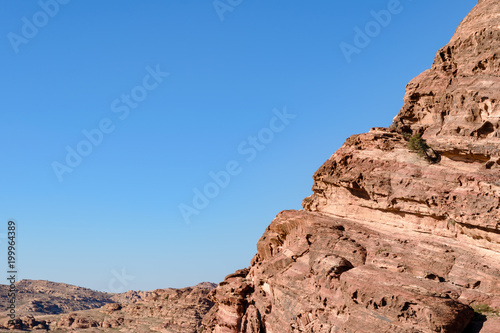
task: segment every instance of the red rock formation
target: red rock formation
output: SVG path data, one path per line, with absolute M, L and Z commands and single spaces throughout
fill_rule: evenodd
M 125 305 L 119 310 L 114 310 L 120 317 L 131 318 L 152 318 L 161 319 L 163 325 L 160 328 L 162 332 L 182 333 L 196 333 L 201 324 L 201 320 L 214 304 L 206 298 L 209 293 L 216 286 L 210 283 L 203 283 L 196 286 L 180 289 L 160 289 L 150 292 L 150 295 L 140 302 Z M 109 313 L 110 307 L 108 304 L 108 309 L 104 309 Z M 125 323 L 124 327 L 131 327 Z
M 214 304 L 206 298 L 210 291 L 214 289 L 216 285 L 211 283 L 201 283 L 197 286 L 180 289 L 159 289 L 147 292 L 129 292 L 122 294 L 113 295 L 124 301 L 124 303 L 109 303 L 97 309 L 90 309 L 69 313 L 37 316 L 37 321 L 34 316 L 22 317 L 14 322 L 10 322 L 5 318 L 4 325 L 0 325 L 0 332 L 39 329 L 60 332 L 114 332 L 118 331 L 129 332 L 151 332 L 155 331 L 169 333 L 197 333 L 203 317 Z M 41 285 L 52 284 L 59 289 L 59 294 L 63 295 L 68 285 L 64 285 L 41 281 L 31 281 L 31 285 Z M 84 288 L 71 287 L 78 291 Z M 31 292 L 27 288 L 26 293 Z M 36 295 L 36 291 L 30 293 Z M 59 300 L 63 298 L 59 295 Z
M 28 317 L 18 318 L 13 321 L 9 320 L 5 322 L 4 326 L 0 326 L 0 329 L 11 330 L 45 330 L 49 328 L 48 323 L 44 320 L 38 321 L 32 316 L 26 316 Z
M 101 326 L 99 322 L 90 317 L 84 316 L 79 315 L 75 313 L 71 314 L 64 314 L 57 324 L 57 327 L 62 328 L 85 329 L 93 327 L 97 327 Z
M 498 332 L 500 317 L 494 315 L 494 309 L 500 309 L 500 38 L 500 3 L 496 0 L 481 0 L 460 25 L 449 44 L 438 52 L 433 66 L 408 84 L 403 107 L 390 128 L 376 128 L 365 134 L 352 136 L 314 175 L 313 195 L 303 201 L 304 211 L 281 212 L 267 229 L 257 245 L 258 251 L 249 268 L 228 276 L 210 296 L 215 305 L 204 319 L 204 330 L 215 333 L 352 332 Z M 430 147 L 422 150 L 423 157 L 409 150 L 408 140 L 419 143 L 418 132 Z M 473 311 L 478 305 L 491 311 L 481 314 Z

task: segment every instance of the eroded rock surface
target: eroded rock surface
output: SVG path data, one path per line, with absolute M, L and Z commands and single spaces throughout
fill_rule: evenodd
M 438 51 L 433 66 L 408 84 L 403 106 L 390 128 L 374 128 L 368 133 L 352 136 L 314 175 L 313 195 L 303 200 L 304 211 L 288 211 L 280 213 L 267 229 L 257 245 L 258 251 L 249 268 L 228 276 L 210 296 L 215 305 L 204 319 L 204 330 L 215 333 L 350 332 L 475 332 L 488 333 L 499 332 L 500 318 L 495 313 L 500 307 L 500 4 L 497 0 L 481 0 L 460 25 L 449 44 Z M 408 140 L 420 133 L 429 147 L 423 157 L 409 150 Z M 481 308 L 491 310 L 482 314 Z
M 279 214 L 258 242 L 258 250 L 251 267 L 228 276 L 210 296 L 216 304 L 204 321 L 205 327 L 214 332 L 462 332 L 473 317 L 475 312 L 467 305 L 480 302 L 500 308 L 500 260 L 497 252 L 462 243 L 460 240 L 401 229 L 380 229 L 375 226 L 314 212 L 298 211 L 286 211 Z

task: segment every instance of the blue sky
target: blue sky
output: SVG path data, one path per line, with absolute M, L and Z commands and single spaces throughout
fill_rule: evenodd
M 311 193 L 313 172 L 351 135 L 368 131 L 371 127 L 389 126 L 402 105 L 405 84 L 432 64 L 436 51 L 448 42 L 456 27 L 477 1 L 384 0 L 362 1 L 218 1 L 216 10 L 212 1 L 118 1 L 41 0 L 0 2 L 0 56 L 2 67 L 0 110 L 0 146 L 3 159 L 0 165 L 0 223 L 6 231 L 9 218 L 18 223 L 18 278 L 53 280 L 107 291 L 144 290 L 192 285 L 204 281 L 220 282 L 224 276 L 248 265 L 256 250 L 256 242 L 277 213 L 286 209 L 300 209 L 301 200 Z M 340 46 L 348 44 L 358 50 L 346 57 Z M 355 38 L 359 29 L 367 36 Z

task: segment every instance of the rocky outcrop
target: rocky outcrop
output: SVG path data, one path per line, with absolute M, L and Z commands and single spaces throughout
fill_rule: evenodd
M 368 133 L 352 136 L 314 175 L 313 195 L 303 201 L 304 211 L 288 211 L 280 213 L 267 229 L 257 245 L 258 251 L 249 268 L 230 275 L 209 295 L 215 305 L 203 321 L 205 331 L 217 333 L 284 332 L 497 332 L 500 319 L 495 313 L 500 307 L 500 59 L 500 3 L 496 0 L 481 0 L 460 25 L 450 43 L 438 52 L 433 66 L 408 84 L 403 107 L 389 128 L 374 128 Z
M 110 294 L 112 298 L 123 301 L 123 303 L 108 303 L 99 308 L 89 309 L 67 313 L 45 315 L 40 312 L 36 318 L 32 315 L 18 319 L 11 323 L 7 318 L 3 319 L 4 325 L 0 326 L 0 330 L 23 330 L 44 329 L 49 331 L 66 332 L 73 331 L 92 332 L 114 332 L 118 330 L 130 332 L 151 332 L 155 331 L 169 333 L 197 333 L 203 318 L 214 304 L 207 297 L 211 290 L 215 288 L 216 284 L 204 282 L 192 287 L 177 289 L 159 289 L 147 292 L 137 291 L 131 291 L 121 294 Z M 66 288 L 88 292 L 88 289 L 44 281 L 30 281 L 29 284 L 35 288 L 38 292 L 43 291 L 41 286 L 46 285 L 54 287 L 53 294 L 57 290 L 60 298 Z M 24 288 L 25 294 L 31 288 Z
M 451 41 L 437 53 L 433 66 L 410 82 L 407 87 L 404 106 L 389 129 L 373 129 L 370 133 L 353 136 L 314 175 L 314 194 L 303 203 L 306 209 L 429 232 L 455 237 L 498 251 L 500 247 L 500 185 L 498 173 L 500 162 L 500 2 L 492 0 L 482 0 L 461 23 Z M 420 132 L 440 162 L 430 165 L 416 155 L 408 154 L 407 137 Z
M 97 327 L 101 326 L 98 321 L 90 317 L 85 316 L 81 316 L 75 313 L 63 315 L 61 319 L 57 323 L 57 327 L 60 328 L 86 329 L 88 328 Z
M 486 167 L 488 162 L 464 162 L 448 158 L 445 151 L 434 147 L 432 139 L 427 139 L 427 143 L 441 156 L 440 162 L 432 164 L 408 150 L 408 143 L 402 134 L 382 129 L 374 129 L 369 133 L 353 136 L 314 174 L 314 194 L 303 202 L 306 209 L 364 221 L 460 239 L 469 243 L 496 251 L 500 251 L 500 186 L 498 170 Z
M 197 333 L 201 325 L 202 319 L 214 304 L 206 297 L 217 285 L 209 283 L 202 283 L 196 286 L 180 289 L 160 289 L 148 292 L 128 292 L 122 295 L 124 300 L 134 299 L 136 301 L 124 303 L 109 303 L 100 308 L 42 317 L 37 320 L 32 316 L 19 319 L 12 323 L 6 322 L 0 329 L 13 330 L 27 330 L 43 328 L 49 331 L 66 332 L 73 331 L 90 332 L 116 332 L 117 330 L 131 332 L 148 332 L 183 333 Z
M 105 304 L 114 302 L 113 297 L 115 294 L 100 292 L 85 288 L 62 283 L 38 280 L 22 280 L 15 283 L 17 292 L 16 303 L 16 313 L 21 316 L 34 316 L 67 313 L 77 311 L 102 307 Z M 0 285 L 0 310 L 4 313 L 9 304 L 8 293 L 9 286 L 5 285 Z
M 27 331 L 34 330 L 45 330 L 49 328 L 48 323 L 44 320 L 37 320 L 32 316 L 28 316 L 13 320 L 9 320 L 5 322 L 4 326 L 0 326 L 0 329 L 11 330 L 20 330 L 24 331 L 29 330 Z
M 160 327 L 162 332 L 175 333 L 196 333 L 201 325 L 201 320 L 214 304 L 207 297 L 210 291 L 216 288 L 214 284 L 205 283 L 194 287 L 179 289 L 159 289 L 154 291 L 143 301 L 125 305 L 121 309 L 113 311 L 114 313 L 112 317 L 129 319 L 136 318 L 136 323 L 140 323 L 146 318 L 161 319 L 161 324 L 157 327 Z M 109 309 L 106 309 L 109 315 Z M 130 327 L 130 325 L 125 326 Z
M 401 229 L 382 229 L 359 222 L 313 212 L 297 211 L 286 211 L 279 214 L 258 242 L 258 252 L 249 268 L 228 276 L 210 296 L 216 305 L 204 320 L 205 327 L 214 332 L 421 332 L 462 332 L 473 317 L 475 312 L 467 305 L 478 303 L 500 307 L 500 260 L 498 254 L 488 250 L 467 245 L 458 240 Z
M 129 291 L 122 293 L 118 294 L 114 294 L 110 297 L 114 302 L 119 303 L 132 303 L 142 301 L 146 299 L 150 296 L 151 296 L 152 292 L 148 291 L 139 291 L 129 290 Z

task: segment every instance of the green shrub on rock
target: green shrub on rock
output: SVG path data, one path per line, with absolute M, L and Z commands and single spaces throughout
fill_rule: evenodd
M 415 134 L 409 138 L 408 144 L 408 148 L 412 151 L 416 152 L 420 157 L 427 157 L 427 151 L 430 147 L 427 145 L 426 141 L 422 138 L 420 133 Z

